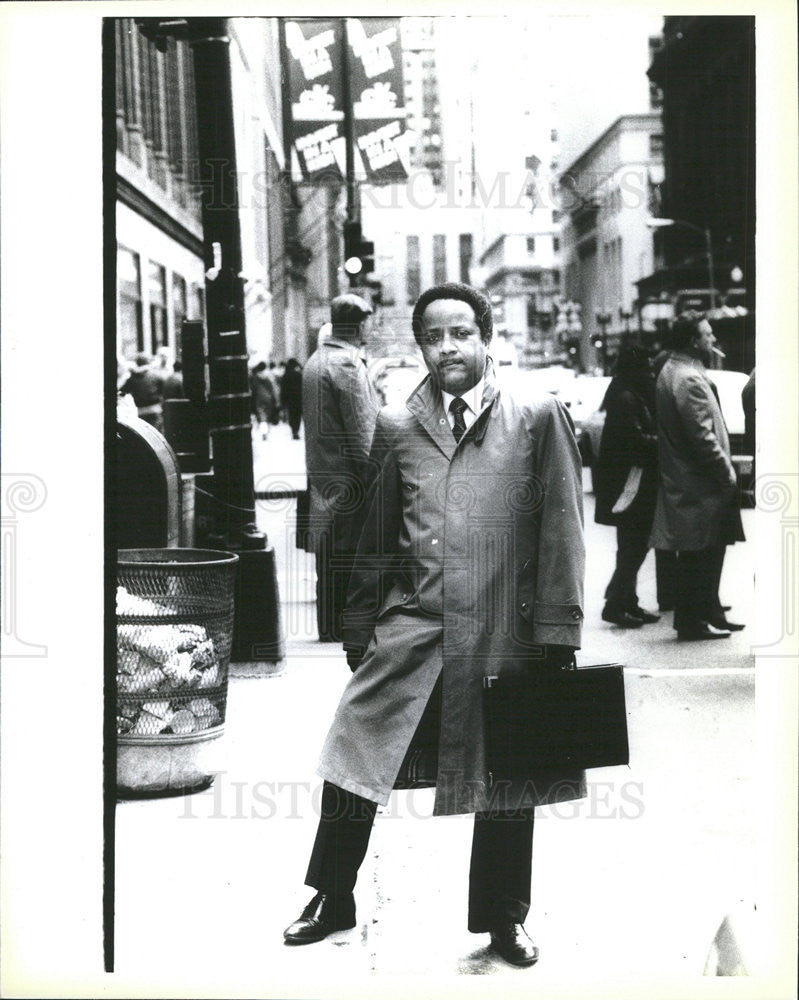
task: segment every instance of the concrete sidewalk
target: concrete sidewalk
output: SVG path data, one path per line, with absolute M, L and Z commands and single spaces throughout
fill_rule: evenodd
M 279 677 L 231 679 L 225 735 L 219 746 L 218 773 L 212 788 L 194 795 L 120 803 L 117 809 L 116 976 L 131 991 L 124 995 L 259 997 L 389 995 L 435 996 L 471 988 L 469 976 L 480 976 L 480 996 L 535 990 L 548 997 L 571 991 L 617 997 L 627 988 L 698 982 L 717 925 L 736 902 L 754 898 L 754 831 L 753 798 L 754 676 L 745 631 L 719 643 L 676 643 L 668 616 L 655 625 L 631 633 L 603 624 L 598 616 L 615 552 L 614 531 L 593 524 L 593 499 L 586 494 L 588 557 L 583 661 L 626 663 L 632 766 L 592 772 L 588 800 L 538 812 L 533 868 L 533 906 L 526 925 L 542 950 L 534 969 L 516 970 L 487 952 L 488 937 L 466 931 L 466 900 L 472 816 L 431 819 L 433 790 L 395 793 L 379 814 L 356 890 L 358 925 L 315 945 L 285 947 L 281 932 L 313 894 L 302 882 L 317 822 L 320 781 L 314 774 L 317 755 L 349 672 L 339 647 L 316 641 L 313 557 L 293 547 L 294 499 L 259 503 L 259 520 L 275 550 L 286 639 L 286 668 Z M 300 482 L 302 447 L 281 424 L 256 455 L 256 482 Z M 752 546 L 748 543 L 730 548 L 722 593 L 738 621 L 752 621 Z M 654 561 L 650 553 L 641 575 L 642 604 L 654 607 Z

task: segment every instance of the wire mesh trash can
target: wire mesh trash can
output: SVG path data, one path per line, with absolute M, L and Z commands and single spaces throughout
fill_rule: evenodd
M 119 797 L 173 794 L 209 786 L 218 767 L 218 740 L 223 735 L 227 700 L 228 670 L 234 622 L 234 586 L 239 557 L 230 553 L 211 550 L 170 548 L 119 550 L 117 565 L 117 792 Z

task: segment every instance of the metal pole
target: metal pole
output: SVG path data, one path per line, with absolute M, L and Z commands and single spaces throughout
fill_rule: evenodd
M 350 55 L 347 19 L 342 17 L 343 43 L 343 98 L 344 126 L 346 147 L 347 222 L 360 222 L 360 210 L 359 191 L 355 177 L 354 126 L 350 72 Z
M 218 508 L 217 531 L 232 549 L 239 549 L 246 527 L 255 527 L 253 464 L 243 282 L 240 276 L 242 261 L 232 87 L 227 18 L 191 18 L 189 23 L 196 87 L 198 149 L 202 174 L 202 215 L 206 277 L 206 311 L 208 335 L 210 388 L 210 426 L 214 450 L 214 491 Z
M 712 241 L 710 227 L 705 227 L 704 232 L 706 243 L 710 291 L 711 310 L 715 310 L 716 302 L 716 298 L 714 284 L 714 264 L 712 246 Z

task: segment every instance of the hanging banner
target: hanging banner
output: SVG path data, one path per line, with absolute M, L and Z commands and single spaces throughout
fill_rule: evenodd
M 298 163 L 304 180 L 312 183 L 341 185 L 346 177 L 346 144 L 344 122 L 343 49 L 343 23 L 340 19 L 314 20 L 290 20 L 285 23 L 286 72 L 291 112 L 291 139 L 292 159 Z
M 350 87 L 353 106 L 354 145 L 357 174 L 362 173 L 368 182 L 377 185 L 405 181 L 410 173 L 410 134 L 406 131 L 403 89 L 403 72 L 399 18 L 368 17 L 347 19 L 349 47 Z

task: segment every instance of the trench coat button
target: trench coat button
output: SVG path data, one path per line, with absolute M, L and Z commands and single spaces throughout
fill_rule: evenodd
M 579 620 L 582 616 L 580 611 L 576 609 L 571 612 L 571 617 L 575 620 Z
M 442 417 L 439 421 L 440 424 L 443 425 L 446 423 L 446 419 Z
M 524 600 L 521 604 L 521 609 L 523 610 L 527 610 L 529 606 L 529 603 L 525 601 Z

